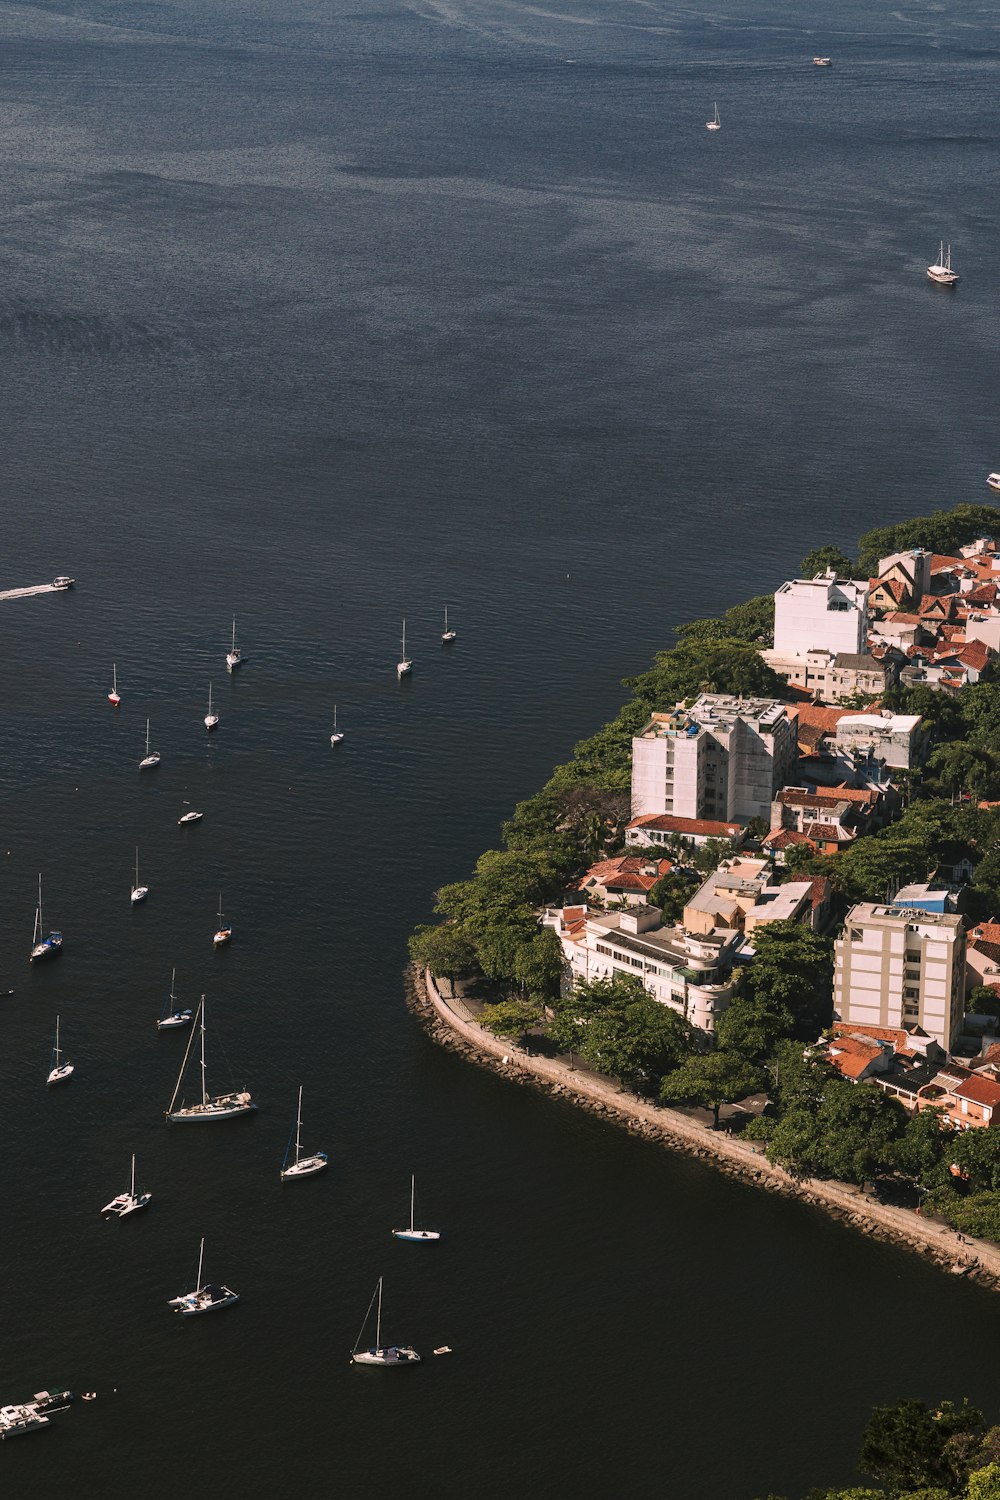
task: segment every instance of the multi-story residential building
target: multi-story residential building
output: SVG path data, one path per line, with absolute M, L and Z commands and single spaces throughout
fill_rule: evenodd
M 932 555 L 923 549 L 916 549 L 894 554 L 880 560 L 878 566 L 878 579 L 872 581 L 873 605 L 882 605 L 879 584 L 885 592 L 886 587 L 895 584 L 901 592 L 902 599 L 906 604 L 914 603 L 931 590 Z M 898 602 L 886 607 L 899 608 Z
M 802 689 L 818 700 L 834 705 L 857 694 L 881 695 L 892 685 L 895 675 L 892 662 L 878 659 L 868 654 L 834 653 L 823 650 L 813 650 L 802 655 L 788 654 L 773 650 L 762 650 L 760 654 L 768 666 L 791 685 Z
M 774 652 L 782 656 L 805 656 L 810 652 L 821 650 L 832 654 L 845 653 L 857 655 L 866 653 L 868 629 L 868 589 L 866 583 L 837 578 L 831 570 L 811 580 L 795 580 L 784 583 L 775 594 Z
M 738 929 L 749 935 L 758 926 L 778 920 L 793 920 L 812 925 L 819 906 L 814 903 L 814 881 L 810 879 L 778 885 L 771 883 L 771 862 L 767 859 L 741 857 L 723 861 L 692 896 L 683 909 L 683 928 L 690 934 L 707 934 L 719 929 Z
M 849 911 L 842 934 L 835 944 L 834 1015 L 838 1021 L 882 1027 L 905 1028 L 916 1024 L 949 1051 L 961 1028 L 964 1011 L 965 939 L 962 918 L 957 914 L 908 910 L 885 904 L 859 903 Z
M 739 824 L 715 820 L 686 818 L 663 814 L 654 814 L 632 818 L 626 826 L 626 845 L 631 848 L 653 848 L 672 847 L 676 844 L 700 847 L 713 840 L 727 841 L 737 845 L 746 838 L 746 830 Z
M 784 782 L 797 758 L 795 708 L 770 699 L 744 699 L 729 695 L 702 694 L 689 709 L 681 706 L 668 713 L 654 713 L 640 735 L 633 739 L 632 818 L 659 815 L 744 823 L 754 817 L 768 818 L 773 794 Z
M 740 977 L 732 964 L 743 937 L 737 930 L 716 930 L 707 934 L 687 934 L 682 928 L 664 926 L 658 909 L 638 905 L 626 911 L 595 912 L 583 907 L 549 908 L 544 915 L 544 925 L 554 928 L 561 944 L 570 980 L 608 979 L 624 973 L 641 979 L 650 996 L 680 1012 L 694 1025 L 711 1034 L 737 989 Z
M 903 715 L 884 711 L 844 714 L 838 719 L 833 744 L 835 750 L 855 758 L 868 757 L 896 769 L 909 769 L 919 765 L 928 747 L 928 727 L 919 715 Z

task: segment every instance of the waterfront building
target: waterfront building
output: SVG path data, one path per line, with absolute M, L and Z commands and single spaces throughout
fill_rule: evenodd
M 745 839 L 746 831 L 740 824 L 716 820 L 679 817 L 669 814 L 651 814 L 632 818 L 626 826 L 625 842 L 628 847 L 654 848 L 679 844 L 701 847 L 713 840 L 722 840 L 737 845 Z
M 671 860 L 637 856 L 621 856 L 596 862 L 576 883 L 574 889 L 586 897 L 608 903 L 645 904 L 647 896 L 660 879 L 674 869 Z
M 633 739 L 632 818 L 661 815 L 744 823 L 755 817 L 767 818 L 774 793 L 784 782 L 797 757 L 797 739 L 794 708 L 771 699 L 745 699 L 731 695 L 702 694 L 690 708 L 680 705 L 669 713 L 654 713 L 641 733 Z
M 837 577 L 831 569 L 810 580 L 799 579 L 784 583 L 775 593 L 774 651 L 782 656 L 805 656 L 816 649 L 832 653 L 865 654 L 869 624 L 867 583 Z
M 920 1027 L 949 1052 L 961 1029 L 964 1010 L 965 939 L 962 919 L 958 914 L 909 910 L 889 904 L 858 903 L 847 915 L 842 935 L 835 944 L 834 1017 L 839 1021 L 895 1028 Z
M 691 934 L 678 927 L 664 925 L 659 910 L 649 906 L 635 906 L 625 911 L 606 912 L 590 911 L 582 905 L 547 909 L 542 923 L 552 928 L 561 942 L 568 981 L 610 979 L 622 974 L 640 978 L 651 997 L 684 1015 L 695 1026 L 713 1035 L 719 1016 L 726 1010 L 739 985 L 739 971 L 734 969 L 734 959 L 743 939 L 739 930 L 715 930 L 705 934 Z
M 801 654 L 790 654 L 767 648 L 759 653 L 768 666 L 792 686 L 802 690 L 818 701 L 834 704 L 859 694 L 874 696 L 883 694 L 894 683 L 895 675 L 892 660 L 879 660 L 868 653 L 833 652 L 817 649 Z

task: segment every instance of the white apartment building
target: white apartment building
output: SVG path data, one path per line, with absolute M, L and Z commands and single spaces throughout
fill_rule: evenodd
M 883 904 L 859 903 L 848 913 L 842 935 L 835 944 L 834 1018 L 845 1023 L 897 1028 L 918 1025 L 949 1052 L 961 1028 L 964 1012 L 965 940 L 963 920 L 958 914 L 916 911 Z
M 708 1033 L 714 1033 L 718 1017 L 724 1012 L 738 988 L 739 979 L 733 968 L 733 956 L 743 940 L 740 932 L 720 929 L 704 935 L 687 934 L 679 927 L 664 927 L 659 910 L 645 905 L 618 912 L 589 911 L 584 907 L 549 908 L 542 923 L 553 928 L 560 940 L 569 977 L 574 981 L 608 979 L 623 973 L 640 978 L 651 997 L 683 1014 L 693 1024 Z
M 867 654 L 835 653 L 824 650 L 811 650 L 802 655 L 788 654 L 765 648 L 759 653 L 769 667 L 788 682 L 807 691 L 815 698 L 825 703 L 835 704 L 858 693 L 879 695 L 885 692 L 893 675 L 889 667 Z
M 670 712 L 654 714 L 639 736 L 633 739 L 631 816 L 670 815 L 684 818 L 744 822 L 755 816 L 768 819 L 774 795 L 798 760 L 795 709 L 770 699 L 743 699 L 730 695 L 702 694 L 689 710 L 681 706 Z
M 834 749 L 855 757 L 868 756 L 883 762 L 891 768 L 909 769 L 918 765 L 926 750 L 927 729 L 919 715 L 902 715 L 883 710 L 877 712 L 845 714 L 838 720 L 833 741 Z
M 866 583 L 837 578 L 830 570 L 811 580 L 796 580 L 784 583 L 775 594 L 774 654 L 779 657 L 800 656 L 819 650 L 836 655 L 842 653 L 861 655 L 867 652 L 868 618 L 868 592 Z

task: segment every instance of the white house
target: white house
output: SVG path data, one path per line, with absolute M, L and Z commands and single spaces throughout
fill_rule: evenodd
M 795 580 L 784 583 L 775 594 L 774 654 L 782 658 L 801 656 L 819 650 L 834 654 L 864 655 L 867 650 L 868 620 L 868 589 L 863 582 L 837 578 L 832 569 L 810 580 Z

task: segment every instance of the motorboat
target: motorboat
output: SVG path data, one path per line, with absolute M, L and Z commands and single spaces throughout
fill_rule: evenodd
M 987 477 L 987 482 L 988 486 L 995 490 L 1000 491 L 1000 472 L 989 473 Z
M 720 117 L 717 102 L 714 107 L 714 115 L 712 120 L 706 122 L 706 129 L 713 132 L 717 131 L 721 129 L 721 117 Z
M 130 1188 L 119 1194 L 101 1210 L 103 1216 L 123 1218 L 148 1206 L 152 1196 L 149 1191 L 137 1192 L 135 1168 L 136 1159 L 133 1153 L 131 1161 L 131 1171 Z
M 372 1365 L 384 1367 L 399 1367 L 419 1364 L 422 1358 L 412 1346 L 384 1346 L 381 1340 L 381 1316 L 383 1280 L 380 1276 L 351 1357 L 353 1363 L 361 1365 Z M 375 1345 L 366 1349 L 359 1349 L 373 1307 L 377 1304 Z
M 62 1055 L 62 1050 L 60 1046 L 60 1019 L 57 1015 L 56 1022 L 56 1033 L 52 1059 L 52 1065 L 47 1077 L 47 1086 L 51 1086 L 68 1080 L 74 1072 L 74 1065 L 60 1062 Z
M 424 1243 L 429 1242 L 439 1241 L 441 1237 L 438 1231 L 415 1228 L 415 1176 L 411 1176 L 410 1217 L 409 1227 L 402 1229 L 393 1229 L 392 1234 L 394 1238 L 404 1241 Z
M 52 588 L 59 590 L 66 590 L 74 586 L 75 579 L 66 575 L 59 575 L 53 579 Z
M 287 1155 L 291 1149 L 291 1141 L 281 1171 L 281 1180 L 287 1181 L 314 1175 L 326 1169 L 328 1165 L 328 1158 L 325 1152 L 316 1152 L 310 1155 L 302 1155 L 300 1141 L 301 1131 L 301 1114 L 303 1090 L 301 1085 L 298 1095 L 297 1116 L 295 1130 L 294 1159 L 289 1164 Z
M 202 819 L 204 815 L 201 811 L 192 810 L 181 815 L 177 821 L 178 826 L 181 826 L 194 823 Z
M 235 1090 L 212 1097 L 207 1091 L 205 1052 L 205 998 L 203 994 L 198 1009 L 197 1026 L 189 1038 L 173 1095 L 166 1113 L 167 1120 L 174 1123 L 187 1123 L 219 1120 L 249 1114 L 258 1108 L 247 1090 Z M 193 1104 L 176 1107 L 191 1052 L 195 1034 L 200 1036 L 200 1060 L 201 1100 Z
M 204 1246 L 205 1242 L 203 1237 L 200 1246 L 196 1289 L 169 1300 L 168 1304 L 183 1316 L 192 1316 L 216 1311 L 239 1302 L 239 1295 L 226 1286 L 215 1284 L 203 1284 L 202 1277 Z
M 927 268 L 927 275 L 936 285 L 953 286 L 960 280 L 958 273 L 953 271 L 951 261 L 951 248 L 950 244 L 945 248 L 944 242 L 940 243 L 938 261 Z
M 817 67 L 822 67 L 824 68 L 832 66 L 832 59 L 829 57 L 814 57 L 812 60 L 812 64 Z
M 138 848 L 136 848 L 135 855 L 135 879 L 131 891 L 131 900 L 132 904 L 137 904 L 142 902 L 148 897 L 149 891 L 148 887 L 140 884 L 139 877 L 139 869 Z

